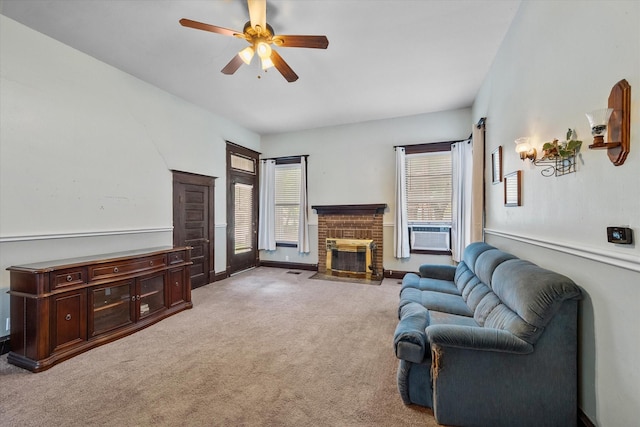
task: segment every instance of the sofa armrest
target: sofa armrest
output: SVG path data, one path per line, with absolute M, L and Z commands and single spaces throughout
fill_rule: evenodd
M 394 335 L 394 346 L 396 357 L 405 360 L 416 363 L 421 363 L 426 354 L 431 355 L 427 350 L 427 341 L 425 333 L 425 329 L 429 323 L 429 311 L 419 304 L 415 303 L 410 303 L 400 308 L 400 320 L 396 328 Z
M 447 265 L 440 265 L 424 264 L 419 267 L 419 275 L 424 278 L 430 278 L 444 280 L 453 281 L 455 276 L 456 268 L 455 266 Z
M 486 351 L 515 353 L 520 354 L 527 354 L 533 352 L 533 346 L 507 331 L 499 329 L 488 328 L 457 325 L 433 325 L 426 328 L 426 339 L 433 345 L 445 347 L 452 347 Z

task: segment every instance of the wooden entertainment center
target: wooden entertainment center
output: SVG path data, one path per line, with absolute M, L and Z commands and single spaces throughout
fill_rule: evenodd
M 135 332 L 171 315 L 192 307 L 189 267 L 192 263 L 190 259 L 190 247 L 164 247 L 65 260 L 45 262 L 9 267 L 10 274 L 11 350 L 8 356 L 8 362 L 35 372 L 43 371 L 62 361 L 100 345 L 105 344 Z

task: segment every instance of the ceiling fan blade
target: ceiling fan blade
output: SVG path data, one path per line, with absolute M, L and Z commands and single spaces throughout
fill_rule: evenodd
M 329 42 L 326 36 L 290 35 L 278 35 L 273 37 L 273 42 L 280 47 L 295 47 L 310 48 L 327 49 Z
M 204 23 L 184 18 L 179 21 L 182 26 L 188 27 L 201 30 L 212 32 L 224 35 L 232 36 L 237 35 L 242 35 L 242 32 L 240 32 L 226 28 Z
M 221 71 L 224 74 L 231 75 L 235 73 L 240 67 L 244 62 L 240 56 L 239 55 L 235 55 L 232 59 Z
M 293 82 L 297 80 L 298 76 L 284 60 L 275 50 L 272 51 L 270 59 L 271 59 L 275 67 L 283 76 L 288 82 Z
M 263 29 L 266 29 L 266 0 L 247 0 L 250 19 L 251 25 L 254 29 L 258 26 Z

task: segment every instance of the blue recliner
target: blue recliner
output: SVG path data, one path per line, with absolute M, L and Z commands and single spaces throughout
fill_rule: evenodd
M 566 276 L 546 270 L 482 242 L 470 244 L 465 250 L 462 262 L 457 266 L 423 265 L 418 274 L 408 273 L 404 278 L 400 294 L 399 321 L 394 338 L 395 353 L 399 360 L 398 375 L 398 389 L 405 404 L 416 404 L 433 408 L 436 420 L 442 424 L 457 426 L 575 426 L 577 419 L 577 312 L 582 290 Z

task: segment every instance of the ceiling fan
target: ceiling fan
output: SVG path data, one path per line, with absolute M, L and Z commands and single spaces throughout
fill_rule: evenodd
M 179 21 L 182 26 L 245 39 L 251 45 L 240 51 L 222 70 L 222 73 L 230 75 L 235 73 L 243 63 L 250 64 L 255 52 L 259 56 L 263 71 L 274 66 L 289 83 L 297 80 L 298 76 L 271 45 L 282 47 L 292 47 L 326 49 L 329 43 L 326 36 L 300 35 L 276 35 L 273 29 L 266 21 L 266 0 L 247 0 L 250 19 L 245 25 L 242 32 L 229 29 L 184 18 Z

